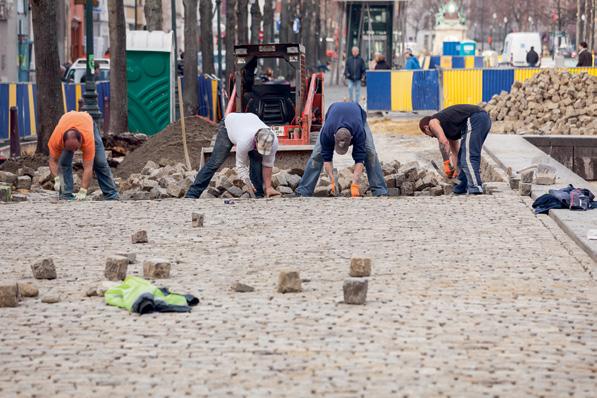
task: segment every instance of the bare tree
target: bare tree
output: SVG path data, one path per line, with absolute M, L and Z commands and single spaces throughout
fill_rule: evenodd
M 111 55 L 110 80 L 110 121 L 109 130 L 115 133 L 119 133 L 128 131 L 128 104 L 127 89 L 126 66 L 126 23 L 123 2 L 118 0 L 108 0 L 110 49 Z
M 214 61 L 214 50 L 212 22 L 213 18 L 212 5 L 212 0 L 200 0 L 200 17 L 201 43 L 202 65 L 202 73 L 215 74 Z
M 280 21 L 280 29 L 279 33 L 280 37 L 280 43 L 290 43 L 290 33 L 292 29 L 291 15 L 293 15 L 291 10 L 292 6 L 291 4 L 292 0 L 283 0 L 281 4 Z
M 300 14 L 302 16 L 301 20 L 300 31 L 300 42 L 305 46 L 306 52 L 306 63 L 309 67 L 313 65 L 313 59 L 315 55 L 312 52 L 313 47 L 312 42 L 314 38 L 313 31 L 312 8 L 313 10 L 314 5 L 312 0 L 303 0 L 300 5 L 301 9 Z
M 225 62 L 226 66 L 226 72 L 227 76 L 234 72 L 234 47 L 236 43 L 236 0 L 226 0 L 226 27 L 225 38 L 226 60 Z
M 248 33 L 248 0 L 237 0 L 237 36 L 238 44 L 249 44 Z
M 264 43 L 274 43 L 274 0 L 265 0 L 264 6 L 263 19 Z
M 146 22 L 146 26 L 148 31 L 159 31 L 163 29 L 163 21 L 162 4 L 162 0 L 145 0 L 144 11 L 145 18 Z
M 197 12 L 197 0 L 183 0 L 184 8 L 184 41 L 185 45 L 184 58 L 184 82 L 183 93 L 184 111 L 187 116 L 196 114 L 198 109 L 197 81 L 198 59 Z
M 251 31 L 250 44 L 259 44 L 259 33 L 261 29 L 261 23 L 262 17 L 259 5 L 259 1 L 255 0 L 251 6 Z
M 31 0 L 33 29 L 35 40 L 34 49 L 36 68 L 38 126 L 37 137 L 38 135 L 36 153 L 49 154 L 48 141 L 51 134 L 62 115 L 63 110 L 60 66 L 57 36 L 57 8 L 54 0 Z

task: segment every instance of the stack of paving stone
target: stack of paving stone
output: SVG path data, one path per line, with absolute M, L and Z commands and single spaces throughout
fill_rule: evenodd
M 187 168 L 187 166 L 181 163 L 169 164 L 161 166 L 152 161 L 148 161 L 140 173 L 131 174 L 125 181 L 118 181 L 120 186 L 121 198 L 127 200 L 142 200 L 172 198 L 182 198 L 194 180 L 196 172 Z
M 382 165 L 384 176 L 390 196 L 438 196 L 450 191 L 451 186 L 443 181 L 442 177 L 434 170 L 423 169 L 416 161 L 403 165 L 396 161 Z M 210 198 L 220 197 L 225 198 L 242 198 L 249 197 L 244 183 L 238 176 L 234 169 L 225 168 L 215 175 L 207 189 L 201 197 Z M 298 169 L 282 170 L 274 168 L 272 178 L 272 185 L 284 196 L 292 196 L 300 182 L 303 170 Z M 338 171 L 338 185 L 340 189 L 340 196 L 349 197 L 353 177 L 354 167 L 349 167 Z M 330 186 L 330 178 L 323 172 L 314 191 L 314 197 L 331 197 Z M 361 183 L 361 192 L 364 196 L 370 194 L 367 176 L 364 173 Z
M 0 171 L 0 202 L 17 201 L 22 201 L 27 200 L 26 194 L 31 190 L 32 184 L 36 174 L 34 170 L 28 167 L 19 168 L 17 174 L 5 171 Z
M 550 69 L 541 72 L 524 82 L 514 82 L 510 93 L 503 92 L 493 97 L 483 108 L 489 113 L 494 122 L 492 132 L 499 133 L 554 135 L 597 135 L 597 76 L 591 76 L 584 72 L 579 74 L 571 74 L 567 72 Z

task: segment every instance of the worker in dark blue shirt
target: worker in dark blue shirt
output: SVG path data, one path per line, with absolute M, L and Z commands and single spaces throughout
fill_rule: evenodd
M 325 121 L 318 138 L 311 156 L 306 165 L 302 179 L 296 191 L 298 196 L 312 196 L 323 167 L 330 178 L 331 184 L 331 191 L 334 196 L 340 193 L 335 191 L 336 183 L 333 173 L 333 157 L 334 151 L 341 155 L 346 154 L 350 146 L 352 146 L 352 156 L 355 163 L 353 179 L 351 186 L 351 197 L 361 196 L 360 179 L 364 169 L 366 169 L 370 187 L 374 196 L 387 196 L 387 188 L 379 159 L 376 152 L 372 134 L 366 119 L 366 112 L 355 102 L 339 102 L 331 105 L 327 112 Z

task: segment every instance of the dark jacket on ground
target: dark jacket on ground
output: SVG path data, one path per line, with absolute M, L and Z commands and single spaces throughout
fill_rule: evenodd
M 346 128 L 351 132 L 352 136 L 351 146 L 353 147 L 352 154 L 355 163 L 363 163 L 366 159 L 366 147 L 365 149 L 366 133 L 364 128 L 366 121 L 366 113 L 358 104 L 351 102 L 338 102 L 331 105 L 327 112 L 325 121 L 320 134 L 320 141 L 322 148 L 321 152 L 324 162 L 332 162 L 335 145 L 335 134 L 339 128 Z
M 593 61 L 591 52 L 587 49 L 586 49 L 578 53 L 578 62 L 577 67 L 592 67 L 593 65 Z
M 538 63 L 539 59 L 539 56 L 537 52 L 532 49 L 527 53 L 526 60 L 527 64 L 530 66 L 534 66 Z
M 379 62 L 378 62 L 375 67 L 375 70 L 390 70 L 391 68 L 389 64 L 384 60 Z
M 346 78 L 353 81 L 360 81 L 363 77 L 366 70 L 365 62 L 364 62 L 363 58 L 359 56 L 355 57 L 350 55 L 347 59 L 345 66 L 345 71 L 344 73 Z

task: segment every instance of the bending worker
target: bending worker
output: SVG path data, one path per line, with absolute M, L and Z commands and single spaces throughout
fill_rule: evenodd
M 253 113 L 230 113 L 219 125 L 217 135 L 212 154 L 206 164 L 199 171 L 194 182 L 186 194 L 186 198 L 199 198 L 204 190 L 208 187 L 210 180 L 225 161 L 233 146 L 236 145 L 236 170 L 238 175 L 249 188 L 252 194 L 258 197 L 264 197 L 264 184 L 266 197 L 279 196 L 279 192 L 274 189 L 271 182 L 272 171 L 278 146 L 278 139 L 274 132 Z
M 75 200 L 85 200 L 92 176 L 94 171 L 105 200 L 113 200 L 118 199 L 118 192 L 109 166 L 107 161 L 103 143 L 98 127 L 88 113 L 71 111 L 61 117 L 48 142 L 50 156 L 49 165 L 51 173 L 55 176 L 54 183 L 54 189 L 59 192 L 60 199 Z M 80 149 L 82 151 L 83 171 L 81 186 L 77 194 L 73 194 L 73 178 L 72 163 L 74 152 Z
M 374 196 L 387 196 L 388 192 L 380 162 L 376 152 L 372 134 L 366 120 L 366 113 L 357 103 L 347 102 L 339 102 L 331 105 L 326 114 L 326 118 L 311 156 L 306 165 L 303 176 L 296 190 L 297 196 L 312 196 L 323 167 L 330 178 L 332 194 L 336 195 L 340 193 L 335 191 L 335 182 L 333 172 L 333 151 L 341 155 L 346 154 L 352 144 L 352 156 L 355 163 L 353 179 L 351 186 L 351 197 L 361 196 L 360 189 L 360 180 L 364 168 L 366 169 L 370 187 Z
M 483 194 L 480 171 L 482 147 L 491 127 L 491 121 L 487 112 L 477 106 L 464 104 L 451 106 L 431 116 L 427 116 L 420 120 L 419 126 L 422 132 L 431 137 L 435 137 L 444 148 L 445 152 L 449 153 L 452 165 L 457 165 L 456 173 L 459 177 L 460 183 L 453 187 L 454 194 Z

